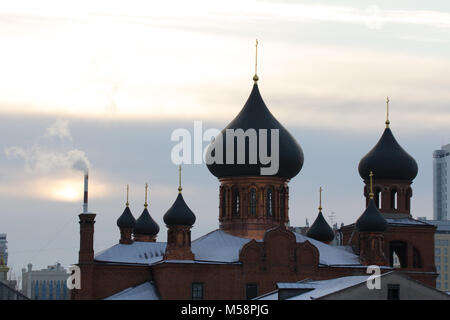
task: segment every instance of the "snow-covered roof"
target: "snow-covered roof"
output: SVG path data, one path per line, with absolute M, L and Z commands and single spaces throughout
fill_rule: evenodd
M 342 277 L 333 279 L 316 281 L 308 281 L 293 283 L 277 283 L 278 289 L 307 289 L 308 291 L 304 292 L 292 297 L 286 300 L 310 300 L 320 298 L 332 293 L 340 291 L 348 288 L 365 282 L 369 279 L 370 275 L 365 275 L 363 276 L 354 276 Z M 260 300 L 278 300 L 278 291 L 274 291 L 256 299 Z
M 117 244 L 107 249 L 102 251 L 95 255 L 95 260 L 102 262 L 120 263 L 139 264 L 143 264 L 148 265 L 162 260 L 166 247 L 166 242 L 144 242 L 136 241 L 131 244 Z
M 418 220 L 411 218 L 386 218 L 387 221 L 389 225 L 424 225 L 422 226 L 430 225 L 430 224 L 420 220 Z
M 223 263 L 235 263 L 239 261 L 239 254 L 242 247 L 252 239 L 234 236 L 221 230 L 215 230 L 191 242 L 196 261 L 203 261 Z M 161 261 L 166 247 L 166 243 L 160 242 L 135 242 L 129 245 L 123 244 L 117 244 L 99 253 L 95 256 L 95 260 L 100 262 L 119 263 L 142 264 L 147 265 L 157 263 Z M 311 242 L 319 250 L 320 258 L 320 264 L 325 265 L 360 265 L 358 256 L 346 250 L 346 248 L 337 246 L 331 246 L 294 232 L 297 242 L 300 243 L 307 241 Z
M 300 243 L 308 241 L 318 249 L 319 253 L 319 262 L 320 264 L 332 266 L 333 265 L 360 265 L 359 258 L 358 256 L 351 252 L 347 251 L 346 247 L 340 246 L 332 246 L 308 237 L 295 232 L 294 233 L 297 242 Z
M 128 288 L 124 290 L 109 297 L 105 298 L 105 300 L 160 300 L 155 287 L 153 283 L 149 282 L 145 282 L 137 286 Z
M 239 252 L 242 247 L 251 240 L 251 239 L 234 236 L 221 230 L 215 230 L 193 241 L 191 246 L 196 260 L 226 262 L 235 262 L 239 261 Z

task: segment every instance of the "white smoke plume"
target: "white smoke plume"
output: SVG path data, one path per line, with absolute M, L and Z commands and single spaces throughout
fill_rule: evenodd
M 68 122 L 67 120 L 63 120 L 59 119 L 49 127 L 46 129 L 45 136 L 48 137 L 57 137 L 62 140 L 66 139 L 72 141 L 72 136 L 69 129 Z
M 30 147 L 26 148 L 18 146 L 5 147 L 4 152 L 9 159 L 23 159 L 25 165 L 25 169 L 28 173 L 39 174 L 47 174 L 61 169 L 78 170 L 87 173 L 90 167 L 90 163 L 85 153 L 81 150 L 75 149 L 64 151 L 39 144 L 36 143 Z M 59 137 L 61 139 L 67 139 L 72 140 L 72 136 L 69 130 L 67 121 L 59 120 L 46 129 L 44 136 L 46 137 L 53 136 Z
M 10 159 L 20 158 L 24 160 L 26 171 L 30 173 L 41 173 L 46 174 L 58 169 L 73 169 L 88 172 L 90 165 L 89 161 L 83 151 L 76 149 L 65 152 L 48 150 L 37 144 L 27 149 L 17 146 L 5 148 L 5 154 Z

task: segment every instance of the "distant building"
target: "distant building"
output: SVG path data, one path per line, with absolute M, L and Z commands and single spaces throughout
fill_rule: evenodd
M 436 281 L 436 287 L 443 291 L 449 291 L 450 289 L 449 271 L 450 247 L 450 220 L 427 220 L 426 222 L 434 225 L 438 227 L 435 233 L 435 262 L 436 270 L 439 275 Z
M 6 237 L 8 236 L 4 233 L 0 233 L 0 281 L 5 281 L 7 280 L 7 276 L 9 269 L 7 265 L 8 261 L 7 242 Z
M 65 300 L 69 299 L 69 292 L 66 285 L 66 281 L 69 275 L 66 269 L 63 268 L 60 263 L 56 263 L 55 265 L 49 266 L 45 269 L 32 271 L 32 265 L 30 262 L 27 269 L 23 268 L 22 271 L 22 293 L 26 296 L 33 300 Z
M 28 300 L 28 298 L 18 291 L 9 285 L 9 282 L 5 281 L 0 281 L 0 300 Z M 15 282 L 12 283 L 15 285 Z
M 368 275 L 362 276 L 350 276 L 318 281 L 309 279 L 297 282 L 289 283 L 277 283 L 275 290 L 257 298 L 254 300 L 359 300 L 450 300 L 450 296 L 432 287 L 411 278 L 400 272 L 392 271 L 380 275 L 380 288 L 368 289 L 368 282 L 373 284 Z
M 447 168 L 450 167 L 450 144 L 447 144 L 440 149 L 433 152 L 433 192 L 434 214 L 434 220 L 448 220 L 450 216 L 449 214 L 450 194 L 447 190 L 450 182 L 450 177 L 447 172 Z

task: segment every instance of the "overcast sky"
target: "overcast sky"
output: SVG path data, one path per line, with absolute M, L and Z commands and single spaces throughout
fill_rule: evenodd
M 0 232 L 8 233 L 9 263 L 17 276 L 29 261 L 41 268 L 59 261 L 65 266 L 76 262 L 79 245 L 78 213 L 82 210 L 82 163 L 90 165 L 90 209 L 97 214 L 95 249 L 102 250 L 118 242 L 120 232 L 114 223 L 124 208 L 126 184 L 130 184 L 131 209 L 136 218 L 143 211 L 145 182 L 150 184 L 150 212 L 161 227 L 159 240 L 166 241 L 166 229 L 161 218 L 177 196 L 177 167 L 171 162 L 170 153 L 175 143 L 169 139 L 174 129 L 185 128 L 192 132 L 194 120 L 203 121 L 203 127 L 221 129 L 231 121 L 243 106 L 251 90 L 254 67 L 254 42 L 259 39 L 258 70 L 260 91 L 271 112 L 287 127 L 304 149 L 305 163 L 302 172 L 290 182 L 290 216 L 292 225 L 304 225 L 306 217 L 311 223 L 317 214 L 319 185 L 324 188 L 323 205 L 326 218 L 335 211 L 335 222 L 353 223 L 364 209 L 363 185 L 357 171 L 358 162 L 377 142 L 384 129 L 386 95 L 390 96 L 390 115 L 391 127 L 398 141 L 419 163 L 419 173 L 413 184 L 412 215 L 432 218 L 432 152 L 450 140 L 450 3 L 446 1 L 270 1 L 56 1 L 19 1 L 0 3 L 0 200 L 2 205 Z M 198 217 L 192 233 L 194 239 L 218 227 L 218 180 L 202 165 L 184 165 L 183 170 L 184 198 Z

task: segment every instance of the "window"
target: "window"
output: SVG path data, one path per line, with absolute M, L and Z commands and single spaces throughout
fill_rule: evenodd
M 246 299 L 249 300 L 250 300 L 258 296 L 258 288 L 257 284 L 251 283 L 247 284 L 246 285 Z
M 400 285 L 396 284 L 388 284 L 388 300 L 400 300 Z
M 273 189 L 271 188 L 267 190 L 266 203 L 266 212 L 267 216 L 273 216 Z
M 192 283 L 192 290 L 191 288 L 192 294 L 192 300 L 204 300 L 203 283 Z
M 436 248 L 435 251 L 436 255 L 438 255 L 442 252 L 440 252 L 440 248 Z
M 234 189 L 233 194 L 233 214 L 234 216 L 238 216 L 240 212 L 240 198 L 238 189 Z
M 254 188 L 253 187 L 250 191 L 250 214 L 253 216 L 257 215 L 256 214 L 256 201 L 257 203 L 256 194 L 256 189 Z
M 227 198 L 226 200 L 227 194 L 225 187 L 222 192 L 222 217 L 225 217 L 226 215 L 226 208 Z
M 283 221 L 284 220 L 285 214 L 285 190 L 283 187 L 280 191 L 280 217 Z

